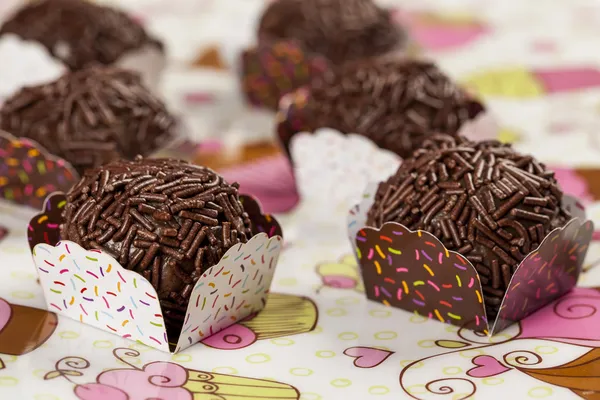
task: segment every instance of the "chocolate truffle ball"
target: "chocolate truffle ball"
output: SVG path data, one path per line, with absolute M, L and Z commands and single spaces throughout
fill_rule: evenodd
M 0 110 L 0 127 L 18 137 L 26 137 L 37 141 L 51 153 L 68 161 L 81 173 L 87 168 L 94 167 L 117 158 L 133 159 L 138 154 L 146 156 L 164 146 L 175 137 L 176 122 L 159 99 L 143 86 L 138 74 L 115 67 L 93 66 L 69 73 L 52 83 L 24 88 L 6 101 Z
M 484 110 L 483 106 L 455 84 L 432 63 L 412 60 L 379 60 L 348 64 L 327 73 L 315 80 L 305 89 L 301 89 L 290 97 L 291 102 L 282 112 L 278 133 L 286 148 L 294 134 L 301 131 L 313 132 L 320 128 L 332 128 L 346 134 L 356 133 L 367 137 L 380 147 L 391 151 L 403 157 L 409 156 L 429 135 L 437 133 L 456 134 L 463 123 L 474 118 Z
M 258 27 L 259 41 L 294 40 L 300 43 L 306 51 L 322 55 L 335 64 L 382 55 L 392 51 L 402 49 L 406 41 L 405 33 L 394 23 L 389 12 L 380 8 L 371 0 L 276 0 L 270 4 L 263 14 Z
M 517 153 L 511 146 L 494 141 L 472 142 L 460 136 L 436 135 L 424 142 L 422 148 L 414 152 L 413 156 L 405 160 L 396 173 L 385 182 L 379 185 L 374 203 L 368 214 L 367 226 L 379 227 L 389 221 L 399 222 L 411 230 L 423 230 L 432 233 L 450 250 L 456 251 L 464 256 L 474 265 L 480 276 L 488 319 L 495 317 L 514 271 L 527 254 L 535 250 L 549 232 L 568 223 L 571 215 L 561 206 L 562 194 L 552 172 L 532 157 Z
M 26 4 L 4 23 L 0 30 L 0 35 L 8 33 L 15 34 L 26 40 L 31 40 L 41 43 L 56 58 L 60 60 L 71 69 L 76 70 L 95 63 L 108 65 L 113 63 L 130 51 L 136 50 L 148 45 L 162 51 L 162 44 L 147 34 L 142 26 L 121 11 L 82 0 L 36 0 Z
M 99 249 L 113 256 L 124 268 L 138 272 L 151 282 L 157 291 L 166 321 L 169 337 L 176 340 L 181 327 L 193 285 L 207 269 L 218 263 L 227 250 L 236 244 L 246 242 L 251 236 L 251 223 L 239 200 L 237 184 L 229 184 L 211 169 L 172 159 L 143 159 L 139 157 L 132 161 L 118 160 L 86 172 L 85 176 L 67 193 L 67 205 L 63 213 L 64 222 L 61 228 L 61 239 L 75 242 L 87 249 Z

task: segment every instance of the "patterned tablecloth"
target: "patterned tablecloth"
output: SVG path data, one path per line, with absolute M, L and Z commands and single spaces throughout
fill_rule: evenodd
M 238 399 L 453 399 L 530 399 L 600 399 L 600 271 L 592 267 L 600 257 L 600 246 L 593 242 L 578 289 L 492 338 L 368 301 L 347 239 L 328 223 L 308 227 L 299 211 L 281 215 L 286 241 L 265 311 L 173 356 L 48 312 L 28 248 L 25 229 L 33 211 L 3 203 L 0 207 L 0 399 L 68 400 L 133 399 L 197 400 Z M 593 40 L 600 34 L 600 3 L 593 0 L 539 0 L 535 2 L 476 0 L 387 0 L 386 5 L 396 8 L 398 21 L 408 26 L 424 53 L 438 61 L 448 73 L 483 96 L 502 125 L 500 137 L 555 167 L 564 190 L 582 199 L 589 207 L 588 215 L 600 226 L 600 180 L 600 55 Z M 166 99 L 189 120 L 195 138 L 218 137 L 224 144 L 247 139 L 242 118 L 249 118 L 236 88 L 234 55 L 253 41 L 253 24 L 262 6 L 261 0 L 108 0 L 131 11 L 166 41 L 171 61 L 162 86 Z M 296 199 L 289 173 L 271 177 L 272 189 L 260 187 L 271 209 L 283 199 Z M 250 186 L 263 171 L 281 170 L 282 158 L 275 157 L 263 161 L 250 173 L 227 171 Z

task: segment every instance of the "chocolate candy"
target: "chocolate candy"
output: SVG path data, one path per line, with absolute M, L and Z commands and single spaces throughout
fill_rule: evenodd
M 78 0 L 40 0 L 28 2 L 0 27 L 0 34 L 13 33 L 26 40 L 32 40 L 40 43 L 56 58 L 73 70 L 80 69 L 94 63 L 111 64 L 130 51 L 139 49 L 146 45 L 152 46 L 162 51 L 162 44 L 147 34 L 141 25 L 122 12 L 109 7 L 101 6 L 88 1 Z
M 83 178 L 67 193 L 67 205 L 63 213 L 64 223 L 61 227 L 61 239 L 75 242 L 87 249 L 99 249 L 113 256 L 124 268 L 136 271 L 148 279 L 157 291 L 166 321 L 169 338 L 176 339 L 180 331 L 193 285 L 207 269 L 218 263 L 227 250 L 238 243 L 245 243 L 251 236 L 251 223 L 239 200 L 237 183 L 230 185 L 210 169 L 171 159 L 143 159 L 139 157 L 133 161 L 117 160 L 96 169 L 88 170 Z
M 367 226 L 381 227 L 385 222 L 395 221 L 410 229 L 428 231 L 441 240 L 447 249 L 456 251 L 467 258 L 475 267 L 481 280 L 488 319 L 495 318 L 512 275 L 519 264 L 529 253 L 536 249 L 545 237 L 554 229 L 565 225 L 571 216 L 561 205 L 562 195 L 552 172 L 532 157 L 519 154 L 510 146 L 494 141 L 472 142 L 460 136 L 433 135 L 401 165 L 396 174 L 379 185 L 374 203 L 368 214 Z
M 114 67 L 93 66 L 67 74 L 56 81 L 48 84 L 24 88 L 6 101 L 0 110 L 0 127 L 18 137 L 25 137 L 36 140 L 51 153 L 68 161 L 81 173 L 87 168 L 94 167 L 120 157 L 131 159 L 139 154 L 146 156 L 162 147 L 175 136 L 176 122 L 166 109 L 163 103 L 143 86 L 138 74 Z
M 277 42 L 260 44 L 255 48 L 244 51 L 241 57 L 243 73 L 242 80 L 242 90 L 251 104 L 255 106 L 261 106 L 277 111 L 281 97 L 308 83 L 329 68 L 327 61 L 324 57 L 313 54 L 307 54 L 297 43 L 290 41 L 277 41 Z
M 393 21 L 389 12 L 380 8 L 371 0 L 276 0 L 270 4 L 263 14 L 258 27 L 259 42 L 283 40 L 295 40 L 308 52 L 322 55 L 335 64 L 382 55 L 392 51 L 402 49 L 406 40 L 404 32 Z
M 278 133 L 286 148 L 295 133 L 304 131 L 311 132 L 324 127 L 332 128 L 346 134 L 355 133 L 368 137 L 380 147 L 394 152 L 403 157 L 409 156 L 431 134 L 441 132 L 448 134 L 456 134 L 462 124 L 475 117 L 485 108 L 458 87 L 432 63 L 412 60 L 380 59 L 349 64 L 327 72 L 320 78 L 316 79 L 305 89 L 301 89 L 289 97 L 290 103 L 282 113 Z

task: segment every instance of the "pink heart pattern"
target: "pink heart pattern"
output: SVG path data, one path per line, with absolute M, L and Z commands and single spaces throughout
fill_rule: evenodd
M 344 351 L 344 355 L 355 358 L 354 365 L 359 368 L 373 368 L 379 365 L 384 362 L 387 358 L 391 356 L 394 352 L 389 351 L 375 348 L 359 346 L 349 348 Z
M 510 369 L 491 356 L 485 355 L 481 355 L 473 358 L 472 363 L 477 366 L 467 371 L 467 375 L 476 378 L 485 378 L 495 376 L 504 373 Z

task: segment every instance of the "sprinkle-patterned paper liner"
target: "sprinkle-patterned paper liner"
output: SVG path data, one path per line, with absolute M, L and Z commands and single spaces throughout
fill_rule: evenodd
M 310 218 L 317 219 L 321 221 L 331 221 L 343 228 L 345 218 L 349 209 L 359 201 L 366 187 L 370 182 L 384 180 L 396 171 L 401 162 L 400 157 L 389 151 L 378 148 L 371 140 L 362 136 L 351 134 L 345 135 L 333 129 L 323 128 L 312 134 L 308 133 L 299 133 L 292 139 L 291 148 L 296 183 L 302 202 L 310 205 Z
M 261 310 L 265 307 L 268 293 L 282 246 L 282 239 L 279 235 L 269 238 L 263 232 L 251 238 L 246 244 L 240 244 L 233 247 L 224 255 L 219 263 L 204 273 L 192 291 L 184 325 L 175 352 L 182 350 Z
M 48 196 L 41 212 L 32 218 L 28 227 L 28 238 L 48 309 L 52 311 L 94 326 L 98 328 L 167 352 L 178 352 L 261 310 L 264 306 L 282 246 L 281 226 L 271 215 L 264 215 L 258 202 L 250 196 L 244 196 L 244 203 L 255 230 L 254 235 L 247 243 L 237 245 L 229 249 L 217 264 L 208 269 L 196 283 L 191 293 L 182 332 L 177 343 L 169 343 L 158 296 L 152 284 L 138 273 L 125 269 L 111 256 L 99 250 L 87 250 L 72 241 L 60 241 L 59 225 L 63 222 L 62 211 L 67 202 L 64 193 L 58 192 Z
M 249 103 L 258 107 L 262 107 L 276 111 L 281 97 L 309 83 L 313 79 L 321 75 L 330 68 L 329 63 L 324 57 L 307 53 L 303 50 L 301 46 L 293 41 L 282 40 L 273 42 L 263 43 L 254 48 L 245 50 L 241 56 L 241 68 L 242 90 Z
M 268 237 L 279 236 L 283 238 L 283 231 L 277 220 L 270 214 L 265 214 L 262 212 L 261 205 L 253 197 L 246 195 L 240 195 L 240 201 L 244 207 L 244 211 L 248 214 L 252 224 L 252 233 L 255 235 L 261 233 L 265 233 Z
M 60 240 L 60 225 L 63 221 L 62 212 L 67 202 L 65 194 L 61 192 L 55 192 L 45 199 L 42 211 L 32 218 L 27 228 L 27 233 L 29 246 L 32 251 L 37 244 L 42 243 L 50 245 L 57 244 Z
M 485 298 L 477 271 L 471 263 L 459 253 L 447 250 L 439 240 L 427 231 L 412 231 L 401 224 L 394 222 L 385 223 L 380 229 L 365 226 L 367 213 L 372 204 L 377 185 L 371 184 L 363 196 L 363 201 L 351 210 L 348 217 L 348 234 L 355 251 L 361 270 L 367 298 L 371 300 L 457 326 L 466 326 L 475 331 L 490 335 L 497 333 L 567 293 L 576 285 L 593 232 L 593 222 L 584 220 L 584 211 L 575 199 L 565 196 L 563 203 L 575 217 L 563 227 L 555 229 L 546 236 L 538 248 L 529 253 L 515 270 L 502 301 L 496 320 L 488 320 L 485 311 Z
M 79 177 L 77 173 L 69 163 L 62 159 L 52 155 L 36 142 L 26 138 L 17 138 L 6 132 L 0 130 L 0 198 L 20 204 L 39 209 L 41 208 L 47 195 L 57 191 L 66 191 L 78 181 Z
M 95 327 L 167 352 L 178 352 L 246 317 L 259 311 L 264 307 L 281 248 L 281 236 L 269 238 L 262 232 L 250 239 L 247 243 L 234 246 L 224 255 L 219 263 L 207 270 L 197 282 L 191 294 L 182 332 L 175 348 L 169 346 L 163 317 L 157 294 L 151 283 L 135 272 L 125 269 L 114 259 L 107 254 L 96 250 L 87 251 L 75 243 L 68 241 L 59 242 L 56 246 L 38 244 L 33 251 L 34 260 L 44 292 L 46 303 L 49 310 Z

